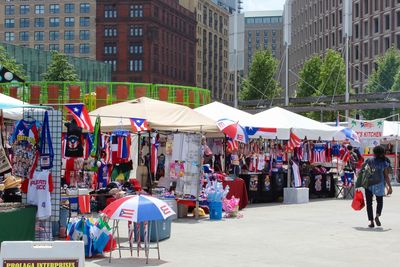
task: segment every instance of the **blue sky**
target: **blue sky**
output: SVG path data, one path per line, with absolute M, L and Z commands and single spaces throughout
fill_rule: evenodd
M 283 10 L 283 7 L 285 0 L 243 0 L 244 4 L 243 2 L 244 11 L 253 11 L 272 10 Z

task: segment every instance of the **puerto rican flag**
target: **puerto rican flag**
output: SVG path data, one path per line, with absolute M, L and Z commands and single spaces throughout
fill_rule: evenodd
M 255 137 L 261 137 L 259 136 L 269 139 L 273 139 L 275 138 L 277 133 L 277 129 L 275 128 L 268 128 L 250 127 L 246 127 L 246 131 L 248 135 L 248 136 Z
M 350 152 L 346 147 L 342 146 L 342 148 L 340 150 L 340 159 L 344 162 L 342 163 L 347 163 L 349 161 L 350 157 Z
M 231 139 L 233 138 L 227 137 L 226 139 L 227 143 L 227 146 L 228 150 L 233 151 L 237 150 L 238 148 L 238 141 Z
M 300 147 L 301 141 L 301 139 L 294 133 L 292 129 L 290 131 L 290 138 L 288 144 L 288 149 L 292 151 L 294 150 L 294 148 Z
M 133 129 L 134 132 L 149 131 L 150 129 L 150 128 L 146 119 L 136 118 L 130 118 L 131 125 Z
M 131 209 L 126 209 L 122 208 L 120 212 L 119 217 L 122 218 L 131 219 L 133 217 L 135 210 Z
M 93 126 L 88 112 L 84 104 L 65 104 L 65 108 L 71 113 L 77 123 L 79 127 L 86 129 L 90 132 L 93 132 Z

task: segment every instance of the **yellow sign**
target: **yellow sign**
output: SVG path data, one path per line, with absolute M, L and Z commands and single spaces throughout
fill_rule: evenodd
M 3 265 L 3 267 L 78 267 L 78 260 L 4 260 Z

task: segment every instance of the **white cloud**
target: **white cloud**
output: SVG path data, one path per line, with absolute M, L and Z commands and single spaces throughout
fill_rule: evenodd
M 255 11 L 274 10 L 283 10 L 283 5 L 284 7 L 285 0 L 244 0 L 243 2 L 244 11 Z

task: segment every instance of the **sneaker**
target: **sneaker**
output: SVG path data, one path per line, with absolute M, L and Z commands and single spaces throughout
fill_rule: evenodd
M 381 225 L 381 223 L 378 216 L 377 217 L 376 215 L 375 220 L 376 225 L 380 227 Z
M 371 221 L 371 223 L 367 226 L 370 228 L 374 228 L 375 226 L 373 221 Z

